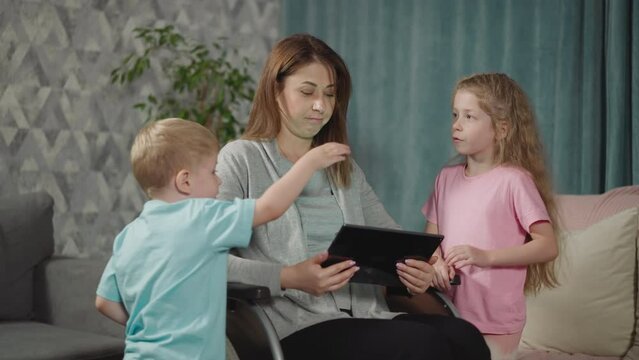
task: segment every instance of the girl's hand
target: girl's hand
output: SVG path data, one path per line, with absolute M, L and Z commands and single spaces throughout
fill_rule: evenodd
M 435 269 L 431 266 L 437 259 L 437 257 L 432 257 L 429 262 L 413 259 L 406 259 L 404 263 L 398 262 L 396 265 L 400 281 L 406 286 L 409 293 L 412 294 L 423 294 L 432 285 L 435 274 Z
M 283 268 L 281 274 L 281 287 L 287 288 L 297 289 L 311 294 L 317 296 L 337 290 L 347 284 L 351 278 L 360 267 L 354 266 L 355 262 L 351 260 L 347 260 L 324 268 L 320 265 L 328 258 L 328 253 L 325 251 L 297 264 Z
M 446 262 L 446 263 L 456 269 L 460 269 L 468 265 L 474 265 L 480 267 L 486 267 L 491 266 L 489 255 L 488 251 L 484 250 L 468 245 L 460 245 L 452 247 L 448 252 Z
M 448 265 L 442 258 L 436 260 L 433 266 L 435 270 L 435 277 L 433 281 L 433 285 L 440 291 L 446 291 L 450 289 L 450 280 L 454 277 L 455 273 L 454 268 Z

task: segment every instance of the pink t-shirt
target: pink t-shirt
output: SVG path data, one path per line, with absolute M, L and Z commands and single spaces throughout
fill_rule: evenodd
M 440 234 L 445 235 L 441 246 L 445 259 L 448 250 L 453 246 L 467 244 L 483 249 L 493 249 L 517 246 L 523 244 L 532 224 L 539 221 L 549 221 L 549 216 L 539 193 L 530 175 L 521 169 L 512 167 L 500 166 L 478 176 L 466 177 L 463 164 L 444 168 L 437 177 L 434 190 L 422 210 L 427 220 L 437 225 Z M 525 306 L 524 287 L 526 276 L 526 266 L 516 267 L 482 268 L 470 265 L 456 271 L 461 276 L 461 285 L 452 287 L 451 296 L 462 317 L 475 325 L 483 334 L 507 334 L 521 331 L 525 323 Z

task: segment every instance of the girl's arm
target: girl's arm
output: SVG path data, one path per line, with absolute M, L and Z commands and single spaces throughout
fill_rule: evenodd
M 475 265 L 481 267 L 525 266 L 536 263 L 543 263 L 553 260 L 558 255 L 558 249 L 552 226 L 548 221 L 541 221 L 535 223 L 530 226 L 530 233 L 532 240 L 522 245 L 507 248 L 491 250 L 484 250 L 473 247 L 469 245 L 461 245 L 452 248 L 448 255 L 446 262 L 456 268 L 460 268 L 467 265 Z
M 437 247 L 433 255 L 437 257 L 436 263 L 434 262 L 433 266 L 436 271 L 435 277 L 433 281 L 433 285 L 440 290 L 448 290 L 450 287 L 450 280 L 454 275 L 454 269 L 447 264 L 444 259 L 441 247 Z M 427 222 L 424 232 L 434 234 L 439 234 L 438 227 L 437 225 L 430 222 Z
M 438 227 L 437 225 L 427 221 L 427 223 L 424 231 L 425 233 L 434 234 L 439 234 Z M 437 256 L 437 263 L 441 262 L 439 261 L 444 261 L 443 255 L 440 246 L 438 246 L 435 251 L 434 250 L 433 256 Z
M 557 243 L 554 234 L 552 225 L 546 221 L 541 221 L 531 225 L 530 229 L 530 233 L 532 240 L 522 245 L 514 247 L 494 250 L 489 252 L 489 266 L 522 266 L 537 263 L 543 263 L 555 259 L 558 253 Z
M 426 233 L 435 234 L 439 234 L 437 225 L 427 221 L 426 228 L 425 226 L 425 231 Z M 440 251 L 439 247 L 438 246 L 437 251 Z
M 99 312 L 116 322 L 122 325 L 126 325 L 126 323 L 129 317 L 127 312 L 122 303 L 110 301 L 99 296 L 96 296 L 95 306 Z

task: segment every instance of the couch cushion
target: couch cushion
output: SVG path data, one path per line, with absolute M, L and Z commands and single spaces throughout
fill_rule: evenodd
M 46 193 L 37 193 L 18 195 L 3 195 L 0 199 L 0 231 L 3 235 L 0 239 L 0 320 L 26 320 L 32 318 L 33 290 L 33 267 L 52 254 L 54 245 L 52 220 L 53 214 L 53 199 Z
M 605 357 L 592 355 L 564 353 L 553 351 L 532 350 L 528 349 L 520 349 L 517 355 L 517 360 L 618 360 L 621 358 L 617 356 L 612 357 L 606 356 Z
M 88 259 L 68 258 L 57 256 L 51 258 L 42 262 L 34 271 L 34 306 L 35 316 L 34 320 L 76 330 L 93 332 L 124 339 L 124 327 L 111 320 L 95 309 L 96 288 L 108 259 Z
M 598 195 L 558 195 L 556 198 L 558 209 L 561 218 L 560 225 L 562 229 L 571 231 L 584 229 L 594 224 L 623 210 L 635 207 L 639 207 L 639 185 L 619 187 Z
M 1 322 L 0 327 L 0 347 L 3 359 L 35 360 L 40 359 L 123 359 L 124 340 L 90 333 L 77 331 L 35 322 Z
M 561 284 L 558 288 L 542 291 L 536 296 L 528 296 L 527 322 L 522 339 L 522 347 L 605 356 L 623 356 L 633 344 L 633 331 L 636 325 L 635 305 L 637 260 L 637 234 L 639 226 L 639 187 L 633 186 L 614 190 L 602 195 L 580 196 L 559 196 L 558 201 L 563 227 L 574 231 L 565 231 L 560 235 L 563 245 L 557 265 L 559 280 Z

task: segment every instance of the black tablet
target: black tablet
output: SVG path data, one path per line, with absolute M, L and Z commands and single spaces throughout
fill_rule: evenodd
M 354 260 L 360 268 L 352 278 L 350 282 L 369 283 L 388 286 L 404 286 L 399 280 L 396 270 L 396 263 L 409 258 L 427 261 L 432 255 L 443 239 L 442 235 L 400 230 L 345 224 L 339 231 L 328 250 L 329 258 L 321 265 L 325 267 L 349 259 Z

